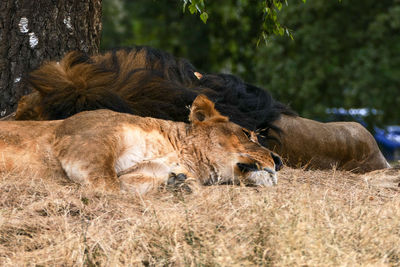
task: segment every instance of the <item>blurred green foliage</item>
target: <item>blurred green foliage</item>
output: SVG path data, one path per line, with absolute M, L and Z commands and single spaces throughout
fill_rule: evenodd
M 346 108 L 369 107 L 383 111 L 382 116 L 373 118 L 377 122 L 400 124 L 400 0 L 352 0 L 334 1 L 326 0 L 292 1 L 286 6 L 286 1 L 232 0 L 206 1 L 204 9 L 198 14 L 207 13 L 207 24 L 203 23 L 198 17 L 182 12 L 183 2 L 174 0 L 103 0 L 103 26 L 102 49 L 106 49 L 135 45 L 148 45 L 165 50 L 177 56 L 188 58 L 199 69 L 208 72 L 228 72 L 238 75 L 248 82 L 255 84 L 267 89 L 281 102 L 288 103 L 304 117 L 324 119 L 326 107 L 342 107 Z M 274 7 L 280 27 L 293 35 L 293 40 L 286 35 L 280 36 L 272 36 L 266 32 L 265 6 L 267 2 L 276 3 L 281 2 L 285 7 L 281 9 Z

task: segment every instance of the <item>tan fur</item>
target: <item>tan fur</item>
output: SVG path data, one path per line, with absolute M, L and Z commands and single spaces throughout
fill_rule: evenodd
M 104 54 L 90 57 L 90 61 L 82 61 L 80 52 L 69 52 L 60 62 L 52 61 L 46 62 L 38 69 L 30 73 L 29 83 L 34 92 L 20 99 L 16 113 L 15 120 L 42 120 L 66 118 L 79 111 L 103 108 L 114 109 L 97 100 L 111 98 L 100 94 L 106 91 L 123 98 L 123 102 L 115 104 L 114 108 L 119 107 L 118 111 L 151 117 L 168 118 L 179 121 L 184 121 L 187 117 L 183 106 L 175 103 L 185 98 L 184 90 L 177 90 L 177 86 L 181 83 L 179 76 L 175 77 L 170 65 L 163 65 L 159 57 L 154 56 L 145 49 L 136 49 L 132 50 L 119 50 L 114 54 L 109 52 Z M 281 144 L 271 141 L 268 147 L 285 158 L 288 165 L 293 167 L 304 166 L 314 169 L 330 169 L 335 166 L 339 169 L 360 172 L 365 172 L 390 167 L 384 158 L 371 134 L 360 125 L 352 122 L 322 123 L 295 116 L 287 116 L 282 114 L 280 119 L 270 123 L 282 130 L 281 136 L 271 131 Z M 147 81 L 147 73 L 139 69 L 154 69 L 161 73 L 163 78 L 156 76 Z M 214 115 L 215 122 L 223 121 L 227 119 L 216 111 L 212 114 L 213 106 L 211 110 L 203 110 L 207 115 Z M 193 71 L 193 76 L 201 81 L 203 74 Z M 193 117 L 197 120 L 202 120 L 202 116 L 193 111 Z M 58 108 L 63 110 L 62 114 L 50 115 Z M 131 110 L 126 110 L 121 107 L 123 103 L 127 104 Z M 192 88 L 194 94 L 199 94 L 197 86 Z M 207 89 L 202 88 L 202 92 L 207 94 Z M 104 66 L 109 71 L 102 71 Z M 132 88 L 141 88 L 133 91 Z M 145 80 L 144 84 L 139 82 Z M 116 66 L 112 65 L 117 62 Z
M 315 169 L 330 169 L 334 167 L 338 169 L 364 173 L 369 171 L 391 167 L 390 166 L 380 151 L 374 137 L 361 125 L 355 122 L 339 122 L 323 123 L 299 117 L 283 116 L 274 124 L 282 129 L 283 133 L 277 137 L 281 144 L 271 142 L 270 149 L 276 152 L 284 158 L 289 166 L 296 167 L 305 167 Z
M 83 112 L 64 120 L 54 121 L 0 121 L 0 170 L 4 172 L 17 171 L 26 167 L 47 177 L 58 175 L 65 175 L 70 179 L 78 183 L 112 191 L 124 190 L 144 193 L 155 186 L 165 183 L 171 176 L 182 173 L 202 184 L 235 183 L 241 182 L 256 185 L 272 185 L 276 183 L 275 163 L 271 151 L 263 147 L 251 138 L 247 137 L 243 129 L 218 113 L 214 108 L 214 104 L 201 94 L 194 101 L 191 110 L 191 124 L 142 117 L 105 110 Z M 258 167 L 249 171 L 244 171 L 237 166 L 238 162 Z

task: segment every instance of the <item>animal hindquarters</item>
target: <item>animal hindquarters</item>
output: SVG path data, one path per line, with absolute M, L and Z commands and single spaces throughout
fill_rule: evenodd
M 323 123 L 299 117 L 283 116 L 274 124 L 282 129 L 282 133 L 275 136 L 281 143 L 271 142 L 270 147 L 284 158 L 289 166 L 297 167 L 302 166 L 318 169 L 328 169 L 336 166 L 340 169 L 358 172 L 367 172 L 373 170 L 386 168 L 389 166 L 372 135 L 360 124 L 353 122 L 341 122 Z
M 26 172 L 33 175 L 36 174 L 41 176 L 45 175 L 62 174 L 61 169 L 57 161 L 54 157 L 50 142 L 51 144 L 53 130 L 57 122 L 27 122 L 23 123 L 12 121 L 2 121 L 0 125 L 0 171 L 9 173 L 11 172 L 22 173 Z

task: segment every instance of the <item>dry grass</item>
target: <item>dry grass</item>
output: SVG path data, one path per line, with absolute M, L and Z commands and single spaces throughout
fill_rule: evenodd
M 164 265 L 183 266 L 205 265 L 212 266 L 265 265 L 282 266 L 305 265 L 313 266 L 398 265 L 400 261 L 400 193 L 397 189 L 375 188 L 365 182 L 362 176 L 343 172 L 302 171 L 285 168 L 281 173 L 279 185 L 272 188 L 253 188 L 234 186 L 217 186 L 203 187 L 191 194 L 175 193 L 167 191 L 154 192 L 142 198 L 129 195 L 113 195 L 87 191 L 77 185 L 46 179 L 32 178 L 33 174 L 15 175 L 4 175 L 0 177 L 0 266 L 81 266 Z

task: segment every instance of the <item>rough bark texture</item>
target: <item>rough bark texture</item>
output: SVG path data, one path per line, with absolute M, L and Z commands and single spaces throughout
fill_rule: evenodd
M 29 93 L 29 89 L 25 85 L 24 79 L 29 71 L 37 67 L 46 59 L 58 60 L 68 51 L 79 50 L 92 54 L 98 51 L 101 33 L 101 0 L 0 0 L 0 116 L 2 117 L 12 112 L 16 107 L 18 99 L 23 95 Z

